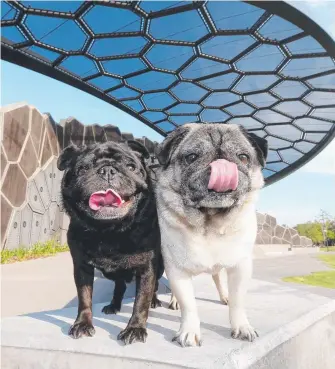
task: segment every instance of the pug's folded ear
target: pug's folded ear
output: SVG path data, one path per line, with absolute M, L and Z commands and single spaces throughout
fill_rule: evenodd
M 159 144 L 156 149 L 156 156 L 161 166 L 167 167 L 170 162 L 172 156 L 174 152 L 178 146 L 185 137 L 188 132 L 189 132 L 189 128 L 187 127 L 180 126 L 170 133 L 167 136 L 162 143 Z
M 139 153 L 144 159 L 148 159 L 150 156 L 149 152 L 148 151 L 145 146 L 137 141 L 133 140 L 129 140 L 128 139 L 127 144 L 131 149 L 137 153 Z
M 245 129 L 241 127 L 242 131 L 256 151 L 258 160 L 261 166 L 263 167 L 265 166 L 268 153 L 268 144 L 267 140 L 261 137 L 260 137 L 253 133 L 248 131 Z
M 71 167 L 76 160 L 78 156 L 81 151 L 81 149 L 75 145 L 72 144 L 63 150 L 58 158 L 57 162 L 57 166 L 60 171 L 63 171 L 68 168 Z

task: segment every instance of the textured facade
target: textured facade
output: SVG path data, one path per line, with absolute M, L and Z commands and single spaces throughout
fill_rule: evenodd
M 257 213 L 258 232 L 256 242 L 258 244 L 289 244 L 293 247 L 309 247 L 313 245 L 312 240 L 306 237 L 299 235 L 297 231 L 293 228 L 282 226 L 277 224 L 276 218 L 267 214 Z
M 51 238 L 55 238 L 62 242 L 66 242 L 66 231 L 68 227 L 68 218 L 62 210 L 60 195 L 60 183 L 62 174 L 57 168 L 56 163 L 60 151 L 71 143 L 79 145 L 110 140 L 115 141 L 134 139 L 132 133 L 123 133 L 115 126 L 84 125 L 73 117 L 63 120 L 59 124 L 55 123 L 49 114 L 42 114 L 33 107 L 23 103 L 19 103 L 2 108 L 0 113 L 1 121 L 1 242 L 2 248 L 13 249 L 21 246 L 28 247 L 38 242 L 43 242 Z M 279 244 L 286 243 L 295 246 L 311 246 L 312 242 L 308 238 L 299 236 L 296 230 L 277 225 L 276 219 L 268 215 L 258 214 L 258 230 L 257 244 Z M 152 156 L 150 163 L 152 167 L 152 175 L 157 163 L 153 155 L 156 143 L 151 141 L 147 137 L 136 139 L 147 147 Z

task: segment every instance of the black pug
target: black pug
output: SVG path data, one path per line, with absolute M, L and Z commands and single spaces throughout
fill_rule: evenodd
M 162 306 L 157 297 L 158 281 L 164 270 L 160 247 L 160 234 L 153 189 L 145 160 L 149 158 L 149 154 L 145 147 L 136 141 L 129 141 L 125 143 L 109 142 L 80 147 L 70 146 L 64 149 L 58 160 L 58 170 L 65 171 L 62 181 L 61 190 L 65 211 L 71 217 L 67 236 L 74 267 L 74 276 L 79 302 L 77 319 L 68 333 L 76 339 L 84 335 L 93 336 L 95 332 L 92 322 L 92 297 L 94 274 L 94 268 L 99 269 L 106 278 L 115 281 L 114 295 L 110 304 L 104 307 L 102 311 L 107 314 L 115 314 L 120 310 L 127 283 L 136 278 L 136 295 L 132 315 L 127 326 L 117 337 L 127 345 L 137 341 L 145 342 L 147 336 L 146 323 L 150 307 Z

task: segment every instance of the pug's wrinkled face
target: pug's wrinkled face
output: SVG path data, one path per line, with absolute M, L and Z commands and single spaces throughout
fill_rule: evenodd
M 65 207 L 68 212 L 80 219 L 102 222 L 121 220 L 135 213 L 144 191 L 148 190 L 147 175 L 143 158 L 150 156 L 143 145 L 135 141 L 130 141 L 126 144 L 121 144 L 110 142 L 79 148 L 75 146 L 69 146 L 63 151 L 58 160 L 58 168 L 65 171 L 62 182 L 62 193 Z
M 249 133 L 239 126 L 226 124 L 195 124 L 183 125 L 168 136 L 158 148 L 157 156 L 162 166 L 162 174 L 173 188 L 175 192 L 179 193 L 185 205 L 201 209 L 224 208 L 229 208 L 242 202 L 246 194 L 262 187 L 264 183 L 261 170 L 265 163 L 267 152 L 267 141 Z

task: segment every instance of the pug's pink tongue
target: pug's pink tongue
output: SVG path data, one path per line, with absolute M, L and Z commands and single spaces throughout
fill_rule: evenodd
M 217 192 L 225 192 L 229 190 L 236 190 L 238 183 L 238 170 L 236 164 L 228 161 L 224 159 L 218 159 L 210 164 L 211 168 L 211 172 L 208 187 L 208 189 L 211 189 Z
M 123 201 L 121 197 L 118 193 L 111 189 L 106 190 L 108 191 L 100 191 L 93 193 L 90 197 L 89 202 L 89 206 L 92 210 L 96 211 L 102 208 L 103 207 L 118 207 L 122 205 Z

